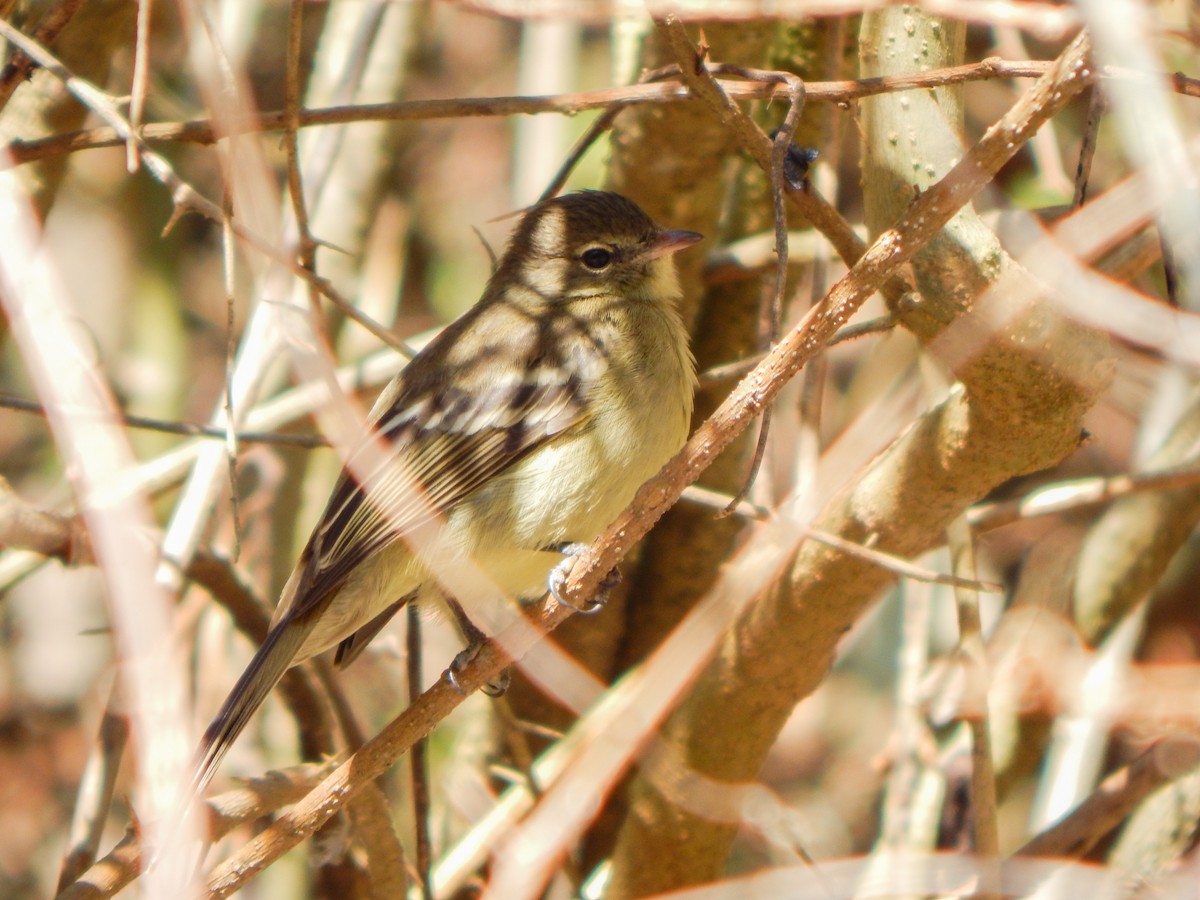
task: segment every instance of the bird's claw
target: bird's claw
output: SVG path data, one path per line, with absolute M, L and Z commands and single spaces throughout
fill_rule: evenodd
M 473 641 L 455 656 L 447 670 L 447 680 L 459 693 L 465 696 L 469 693 L 461 684 L 458 676 L 475 658 L 483 645 L 483 641 Z M 511 681 L 511 671 L 507 667 L 482 686 L 481 691 L 489 697 L 498 697 L 506 693 Z
M 575 558 L 587 548 L 588 544 L 576 543 L 563 543 L 548 549 L 563 554 L 564 559 L 552 568 L 547 579 L 547 589 L 557 603 L 585 615 L 597 614 L 606 604 L 610 593 L 621 581 L 620 569 L 614 567 L 602 580 L 593 598 L 589 600 L 586 606 L 578 606 L 565 600 L 562 595 L 562 590 L 575 563 Z

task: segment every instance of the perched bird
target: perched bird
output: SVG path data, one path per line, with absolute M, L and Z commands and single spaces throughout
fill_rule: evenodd
M 377 441 L 365 436 L 359 462 L 381 445 L 402 465 L 348 464 L 284 589 L 266 638 L 204 735 L 193 785 L 201 791 L 248 720 L 289 667 L 338 644 L 336 663 L 347 664 L 401 606 L 423 594 L 439 594 L 436 580 L 401 538 L 405 530 L 429 518 L 429 509 L 441 515 L 452 551 L 469 557 L 512 598 L 540 597 L 564 546 L 592 541 L 686 440 L 693 406 L 694 362 L 676 305 L 681 294 L 672 255 L 702 238 L 695 232 L 662 230 L 632 201 L 612 192 L 582 191 L 541 202 L 524 213 L 479 302 L 441 332 L 381 393 L 368 419 Z M 406 502 L 412 480 L 422 487 L 424 503 Z

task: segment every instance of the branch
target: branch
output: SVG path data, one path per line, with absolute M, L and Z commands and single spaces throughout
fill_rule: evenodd
M 1014 857 L 1040 856 L 1062 858 L 1082 858 L 1106 835 L 1120 824 L 1148 797 L 1162 786 L 1181 777 L 1200 764 L 1200 743 L 1190 736 L 1159 740 L 1129 764 L 1108 776 L 1091 795 L 1062 819 L 1033 838 L 1015 852 Z
M 70 564 L 95 564 L 87 534 L 87 525 L 77 517 L 59 514 L 39 509 L 21 499 L 12 489 L 8 481 L 0 475 L 0 548 L 8 548 L 29 550 L 47 557 L 60 559 Z
M 426 736 L 469 696 L 505 669 L 512 661 L 498 648 L 501 641 L 519 656 L 529 649 L 524 630 L 516 637 L 505 635 L 487 642 L 468 664 L 455 671 L 456 688 L 445 675 L 341 765 L 315 789 L 280 817 L 277 821 L 212 871 L 207 882 L 210 897 L 219 898 L 229 896 L 281 855 L 312 834 L 362 788 L 383 774 L 419 740 Z M 568 607 L 553 606 L 537 614 L 532 624 L 543 633 L 554 629 L 573 612 Z
M 632 506 L 578 562 L 565 588 L 564 599 L 576 602 L 602 578 L 636 540 L 641 538 L 682 492 L 782 388 L 820 350 L 888 276 L 907 261 L 1015 155 L 1022 143 L 1095 77 L 1085 64 L 1087 44 L 1081 36 L 1059 57 L 1051 71 L 1004 116 L 938 184 L 921 194 L 894 226 L 882 233 L 858 262 L 738 386 L 662 472 L 640 490 Z
M 128 427 L 184 436 L 210 438 L 225 441 L 229 438 L 229 429 L 188 422 L 170 421 L 126 413 L 121 413 L 121 422 Z M 236 436 L 238 444 L 261 444 L 298 447 L 306 449 L 313 449 L 331 446 L 324 436 L 251 431 L 237 431 Z M 44 418 L 46 414 L 44 407 L 38 402 L 0 393 L 0 407 L 35 414 Z
M 976 533 L 993 530 L 1023 519 L 1049 515 L 1057 515 L 1103 504 L 1115 499 L 1145 492 L 1165 492 L 1200 488 L 1200 467 L 1193 463 L 1159 470 L 1105 477 L 1090 477 L 1050 483 L 1016 499 L 983 503 L 972 508 L 968 514 L 968 522 Z
M 1080 15 L 1075 9 L 1044 0 L 923 0 L 921 5 L 928 13 L 988 25 L 1004 24 L 1029 30 L 1042 40 L 1061 40 L 1078 30 Z M 826 16 L 850 16 L 893 4 L 885 0 L 779 0 L 767 5 L 758 0 L 690 0 L 679 13 L 684 19 L 732 23 L 750 20 L 758 22 L 773 16 L 791 18 Z M 591 0 L 585 5 L 573 0 L 542 0 L 536 5 L 537 15 L 563 17 L 605 24 L 627 13 L 625 7 L 613 0 Z M 491 15 L 525 19 L 531 16 L 529 0 L 464 0 L 465 7 Z
M 237 788 L 206 800 L 204 810 L 209 822 L 207 832 L 210 841 L 218 840 L 240 825 L 258 820 L 304 796 L 330 768 L 329 764 L 320 765 L 306 764 L 285 770 L 270 772 L 260 778 L 247 781 Z M 135 879 L 145 863 L 137 832 L 131 829 L 110 852 L 75 881 L 57 894 L 55 900 L 101 900 L 115 895 Z
M 299 111 L 297 126 L 301 128 L 368 121 L 407 121 L 473 117 L 500 117 L 546 113 L 574 114 L 583 111 L 646 104 L 678 103 L 691 99 L 690 93 L 679 84 L 666 82 L 549 96 L 464 98 L 337 106 Z M 844 104 L 878 94 L 931 88 L 974 81 L 1042 77 L 1054 63 L 1050 61 L 1016 61 L 990 58 L 974 63 L 915 75 L 805 83 L 807 102 Z M 138 133 L 147 144 L 174 143 L 214 144 L 220 137 L 285 130 L 288 119 L 286 111 L 263 112 L 251 120 L 231 121 L 228 134 L 219 134 L 210 120 L 147 124 Z M 35 141 L 14 141 L 5 148 L 11 161 L 0 160 L 0 169 L 88 149 L 123 145 L 125 139 L 111 126 L 60 134 Z M 736 100 L 757 100 L 783 97 L 786 91 L 776 85 L 731 81 L 720 81 L 723 91 Z M 1177 94 L 1200 98 L 1200 79 L 1174 73 L 1167 76 Z M 1147 83 L 1158 76 L 1109 66 L 1100 68 L 1099 77 Z
M 922 418 L 826 507 L 814 525 L 821 530 L 907 557 L 943 540 L 945 526 L 987 490 L 1017 473 L 1051 464 L 1077 446 L 1080 416 L 1094 401 L 1104 377 L 1096 359 L 1106 346 L 1065 325 L 1057 335 L 1042 321 L 1039 345 L 1063 349 L 1062 358 L 1029 360 L 1008 341 L 1022 338 L 1023 323 L 1012 323 L 963 369 L 972 394 L 959 390 Z M 797 701 L 811 693 L 824 678 L 839 638 L 894 576 L 811 542 L 802 547 L 785 580 L 751 604 L 664 730 L 664 739 L 700 775 L 731 783 L 751 781 Z M 639 497 L 638 513 L 656 512 L 722 447 L 725 433 L 738 430 L 792 373 L 813 355 L 871 290 L 922 249 L 1045 121 L 1056 113 L 1093 79 L 1085 36 L 1074 40 L 1050 69 L 942 179 L 914 198 L 849 272 L 736 390 L 655 483 Z M 736 827 L 676 810 L 650 780 L 634 779 L 633 803 L 638 812 L 628 818 L 613 857 L 612 893 L 618 896 L 666 890 L 719 875 Z M 640 527 L 640 519 L 627 515 L 614 526 L 623 531 Z
M 680 77 L 693 95 L 705 102 L 746 151 L 766 173 L 773 173 L 777 145 L 733 102 L 734 96 L 728 90 L 729 83 L 720 83 L 704 65 L 697 63 L 697 52 L 677 18 L 669 17 L 659 25 L 659 37 L 675 57 L 680 70 Z M 806 184 L 784 183 L 785 194 L 814 227 L 828 238 L 848 266 L 855 265 L 866 249 L 866 244 L 836 209 Z M 885 279 L 880 288 L 893 302 L 898 303 L 911 289 L 901 278 L 893 276 Z M 805 97 L 811 96 L 805 84 Z

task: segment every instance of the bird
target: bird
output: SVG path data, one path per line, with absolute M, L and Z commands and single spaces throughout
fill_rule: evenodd
M 611 191 L 579 191 L 540 201 L 523 213 L 479 300 L 409 361 L 376 399 L 367 424 L 281 594 L 267 635 L 204 734 L 193 771 L 193 796 L 203 792 L 230 747 L 289 667 L 336 646 L 335 665 L 348 665 L 401 606 L 444 596 L 433 573 L 403 539 L 404 533 L 438 515 L 449 552 L 471 558 L 508 596 L 526 601 L 542 596 L 564 553 L 591 542 L 631 501 L 635 492 L 679 450 L 688 436 L 696 384 L 695 365 L 678 307 L 681 291 L 673 255 L 703 238 L 696 232 L 661 228 L 632 200 Z M 422 502 L 411 502 L 413 482 L 421 488 Z

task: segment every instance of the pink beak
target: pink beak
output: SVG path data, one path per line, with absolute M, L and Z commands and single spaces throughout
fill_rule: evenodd
M 672 254 L 692 245 L 703 239 L 703 235 L 696 232 L 684 230 L 668 230 L 660 233 L 649 245 L 645 254 L 645 258 L 650 259 Z

